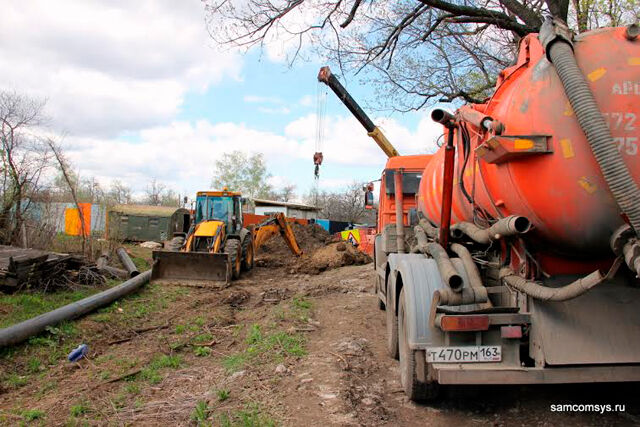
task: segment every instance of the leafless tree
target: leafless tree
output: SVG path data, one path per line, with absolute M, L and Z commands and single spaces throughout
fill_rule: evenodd
M 50 153 L 40 137 L 36 134 L 37 127 L 43 123 L 43 109 L 46 102 L 13 92 L 0 91 L 0 146 L 1 176 L 0 235 L 0 241 L 6 244 L 18 244 L 20 234 L 23 230 L 24 216 L 31 202 L 31 196 L 38 191 L 41 178 L 50 161 Z
M 267 198 L 271 200 L 286 202 L 292 201 L 296 196 L 296 184 L 288 184 L 279 189 L 269 191 Z
M 383 107 L 404 111 L 417 109 L 440 100 L 476 102 L 481 101 L 491 93 L 498 71 L 513 62 L 520 38 L 538 30 L 545 14 L 559 17 L 579 31 L 606 25 L 617 25 L 639 19 L 638 0 L 515 0 L 326 0 L 205 0 L 209 32 L 216 41 L 248 48 L 257 45 L 274 47 L 279 43 L 291 62 L 308 53 L 319 55 L 339 66 L 342 71 L 359 73 L 364 80 L 378 88 Z
M 70 194 L 78 212 L 80 223 L 80 230 L 82 238 L 82 253 L 86 255 L 91 259 L 93 256 L 91 233 L 91 218 L 85 218 L 83 210 L 80 205 L 80 202 L 77 191 L 77 181 L 73 180 L 72 170 L 59 144 L 54 141 L 52 138 L 47 139 L 47 143 L 55 158 L 63 178 L 67 184 Z M 89 232 L 86 231 L 88 227 Z
M 145 203 L 150 205 L 159 206 L 162 204 L 162 196 L 166 189 L 165 185 L 157 181 L 156 178 L 152 178 L 152 179 L 147 186 L 145 192 L 146 196 Z
M 354 182 L 342 191 L 336 192 L 331 192 L 321 191 L 316 193 L 313 189 L 305 198 L 305 202 L 322 208 L 321 217 L 336 221 L 342 221 L 354 223 L 375 223 L 375 217 L 372 216 L 371 211 L 366 210 L 364 206 L 364 198 L 363 183 Z
M 107 195 L 107 199 L 108 203 L 113 204 L 128 204 L 132 202 L 132 192 L 130 188 L 118 180 L 114 180 L 111 184 L 110 188 Z

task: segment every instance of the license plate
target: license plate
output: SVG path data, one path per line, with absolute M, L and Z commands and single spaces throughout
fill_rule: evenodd
M 426 350 L 426 356 L 427 362 L 436 363 L 461 363 L 484 362 L 501 362 L 501 346 L 460 346 L 458 347 L 431 347 Z

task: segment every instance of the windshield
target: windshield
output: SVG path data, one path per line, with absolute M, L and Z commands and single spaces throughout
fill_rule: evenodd
M 209 210 L 208 219 L 213 219 L 227 221 L 229 208 L 231 205 L 231 197 L 217 197 L 215 198 L 209 198 Z
M 232 197 L 210 197 L 202 196 L 197 198 L 195 217 L 196 223 L 199 223 L 204 220 L 220 220 L 226 222 L 231 214 L 232 204 Z

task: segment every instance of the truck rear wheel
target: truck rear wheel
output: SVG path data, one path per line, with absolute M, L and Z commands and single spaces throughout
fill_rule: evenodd
M 382 301 L 379 296 L 379 292 L 381 288 L 381 281 L 380 276 L 376 274 L 375 293 L 376 296 L 378 309 L 384 311 L 385 309 L 385 302 Z
M 395 313 L 390 290 L 387 287 L 386 294 L 386 324 L 387 344 L 388 356 L 397 360 L 399 356 L 398 353 L 398 319 Z
M 229 254 L 229 260 L 231 267 L 232 279 L 234 280 L 239 278 L 241 269 L 241 249 L 239 240 L 235 239 L 227 239 L 227 241 L 224 248 L 224 252 Z
M 248 234 L 242 243 L 242 271 L 249 271 L 253 268 L 254 264 L 254 251 L 253 242 L 251 234 Z
M 417 374 L 417 363 L 427 363 L 423 360 L 417 360 L 420 356 L 424 357 L 424 352 L 410 349 L 408 343 L 408 332 L 407 324 L 408 320 L 405 316 L 405 309 L 406 305 L 404 289 L 402 289 L 399 297 L 398 322 L 399 355 L 401 379 L 401 384 L 405 393 L 410 400 L 415 401 L 421 401 L 435 399 L 439 393 L 439 384 L 435 382 L 429 383 L 424 383 L 419 380 Z

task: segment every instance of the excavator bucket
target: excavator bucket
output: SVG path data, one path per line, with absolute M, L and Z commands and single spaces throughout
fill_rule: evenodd
M 154 251 L 153 256 L 154 261 L 151 278 L 152 283 L 170 284 L 187 286 L 206 287 L 214 287 L 218 288 L 227 286 L 231 279 L 231 267 L 228 254 L 224 253 L 192 252 Z

